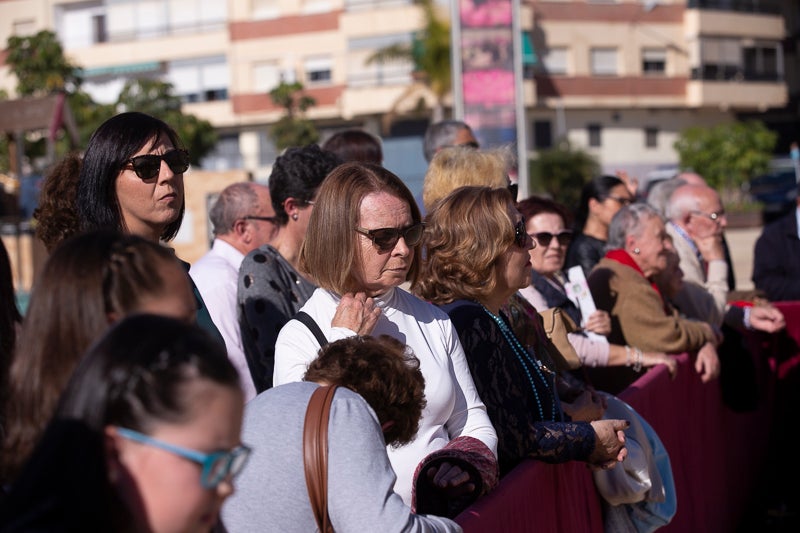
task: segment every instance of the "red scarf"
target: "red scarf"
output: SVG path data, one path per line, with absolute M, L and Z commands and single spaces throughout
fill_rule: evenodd
M 636 263 L 628 252 L 623 249 L 614 249 L 609 251 L 604 255 L 607 258 L 629 267 L 633 269 L 646 279 L 642 270 Z M 649 280 L 651 286 L 656 292 L 661 300 L 666 310 L 666 305 L 658 287 L 654 282 Z

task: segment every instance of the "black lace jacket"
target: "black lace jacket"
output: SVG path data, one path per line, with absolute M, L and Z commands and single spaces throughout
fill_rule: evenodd
M 478 303 L 460 300 L 440 307 L 449 315 L 460 338 L 475 385 L 498 435 L 498 452 L 501 476 L 505 474 L 525 458 L 530 457 L 550 463 L 560 463 L 572 460 L 587 460 L 595 445 L 594 431 L 588 422 L 564 422 L 559 404 L 555 406 L 556 418 L 552 419 L 553 397 L 545 384 L 532 369 L 528 369 L 536 386 L 545 420 L 540 419 L 539 408 L 524 366 L 520 362 L 498 326 Z M 552 387 L 552 374 L 547 370 L 545 374 Z

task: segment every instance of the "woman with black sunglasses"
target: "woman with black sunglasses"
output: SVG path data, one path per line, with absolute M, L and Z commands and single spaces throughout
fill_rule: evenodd
M 140 112 L 125 112 L 106 120 L 92 135 L 87 145 L 80 171 L 76 201 L 78 218 L 82 231 L 109 229 L 137 235 L 155 242 L 169 242 L 177 235 L 184 215 L 185 203 L 183 174 L 189 169 L 190 158 L 174 129 L 159 119 Z M 223 338 L 212 321 L 201 295 L 190 278 L 197 303 L 197 322 L 223 344 Z M 189 264 L 183 262 L 188 277 Z
M 411 193 L 399 177 L 381 166 L 350 161 L 335 168 L 320 186 L 300 257 L 300 266 L 314 278 L 319 287 L 301 309 L 314 321 L 327 341 L 355 335 L 389 335 L 405 343 L 418 358 L 425 383 L 426 408 L 416 437 L 405 446 L 387 449 L 396 477 L 395 490 L 409 506 L 412 502 L 412 488 L 416 471 L 419 480 L 428 481 L 443 493 L 444 499 L 466 496 L 469 501 L 496 482 L 496 434 L 472 382 L 461 345 L 446 313 L 400 288 L 401 284 L 414 281 L 418 275 L 423 229 L 420 212 Z M 302 380 L 308 364 L 316 358 L 321 342 L 306 325 L 291 319 L 280 331 L 275 348 L 274 386 Z M 438 454 L 435 466 L 421 463 L 432 454 Z M 448 510 L 432 513 L 453 516 Z M 417 505 L 418 513 L 431 510 Z M 442 465 L 442 454 L 449 454 Z

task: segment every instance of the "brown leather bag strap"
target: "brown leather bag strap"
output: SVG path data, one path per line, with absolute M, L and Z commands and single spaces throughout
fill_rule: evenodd
M 331 386 L 321 386 L 314 391 L 309 402 L 304 422 L 303 443 L 303 449 L 305 476 L 309 498 L 318 528 L 321 533 L 332 532 L 327 504 L 327 480 L 328 424 L 331 405 L 337 385 Z

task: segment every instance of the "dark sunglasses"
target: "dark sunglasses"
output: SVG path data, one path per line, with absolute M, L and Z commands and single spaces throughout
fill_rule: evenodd
M 147 154 L 134 157 L 126 161 L 140 179 L 145 180 L 151 179 L 158 176 L 161 168 L 161 161 L 163 160 L 174 174 L 181 174 L 187 171 L 190 164 L 190 160 L 188 152 L 182 149 L 173 149 L 161 155 L 151 154 Z
M 557 234 L 555 234 L 548 232 L 539 232 L 530 235 L 541 245 L 547 247 L 555 236 L 560 246 L 565 246 L 570 243 L 572 236 L 572 230 L 563 230 Z
M 407 246 L 411 247 L 415 246 L 421 242 L 424 230 L 424 223 L 418 223 L 402 229 L 392 228 L 382 228 L 370 230 L 358 227 L 355 228 L 355 231 L 367 237 L 371 240 L 381 253 L 390 251 L 394 248 L 401 237 L 404 239 Z
M 515 224 L 514 231 L 514 236 L 516 245 L 523 249 L 527 248 L 527 244 L 528 234 L 526 233 L 525 220 L 520 220 Z

